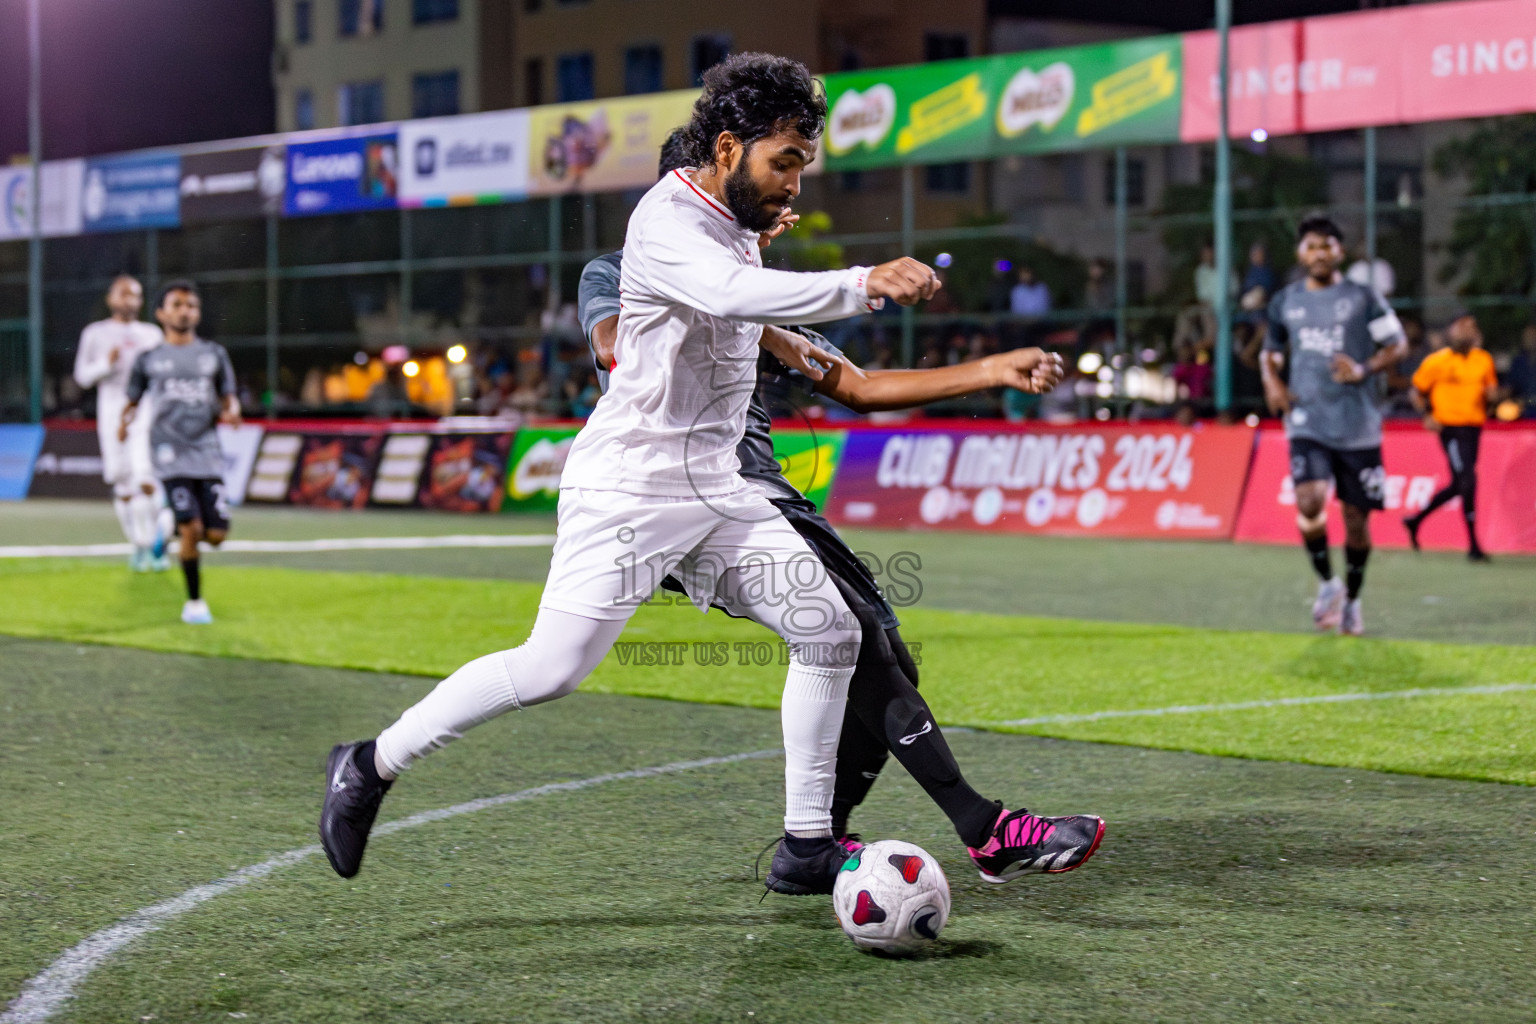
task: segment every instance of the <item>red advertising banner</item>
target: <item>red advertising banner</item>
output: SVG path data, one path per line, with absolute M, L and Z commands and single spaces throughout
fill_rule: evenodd
M 1472 0 L 1241 26 L 1232 31 L 1229 44 L 1230 126 L 1232 135 L 1247 135 L 1259 129 L 1275 135 L 1354 128 L 1363 126 L 1497 115 L 1536 110 L 1536 0 Z M 1186 141 L 1208 141 L 1217 135 L 1219 100 L 1217 33 L 1207 31 L 1185 34 L 1183 57 L 1185 80 L 1180 136 Z
M 1142 425 L 974 429 L 850 430 L 826 510 L 830 521 L 844 525 L 1052 534 L 1223 539 L 1231 536 L 1250 461 L 1254 431 L 1245 427 Z
M 1507 553 L 1536 552 L 1536 430 L 1488 430 L 1483 433 L 1480 447 L 1478 503 L 1479 537 L 1486 551 Z M 1420 511 L 1438 489 L 1449 481 L 1449 470 L 1437 438 L 1426 431 L 1389 430 L 1384 434 L 1383 459 L 1387 473 L 1385 513 L 1372 517 L 1372 542 L 1381 547 L 1408 547 L 1408 538 L 1400 517 Z M 1293 485 L 1289 473 L 1289 447 L 1281 430 L 1261 431 L 1235 534 L 1235 540 L 1295 544 L 1298 538 Z M 1468 546 L 1458 498 L 1427 519 L 1420 532 L 1421 544 L 1431 549 L 1464 550 Z M 1330 503 L 1329 534 L 1333 543 L 1343 543 L 1343 523 L 1336 504 Z

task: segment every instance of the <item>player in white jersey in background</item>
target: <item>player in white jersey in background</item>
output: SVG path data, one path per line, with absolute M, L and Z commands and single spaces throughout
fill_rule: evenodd
M 609 390 L 571 447 L 563 478 L 551 568 L 531 635 L 522 646 L 470 661 L 372 741 L 337 745 L 330 754 L 320 828 L 322 845 L 338 875 L 355 875 L 380 801 L 393 779 L 417 760 L 494 716 L 569 694 L 602 661 L 635 611 L 669 573 L 679 579 L 701 611 L 713 603 L 768 627 L 786 640 L 791 657 L 781 707 L 786 763 L 785 838 L 768 874 L 775 890 L 792 894 L 829 893 L 846 851 L 832 840 L 831 809 L 836 749 L 861 629 L 825 569 L 762 491 L 742 480 L 735 450 L 745 430 L 763 324 L 815 323 L 856 315 L 889 298 L 908 306 L 933 295 L 939 284 L 931 269 L 911 259 L 816 274 L 763 269 L 758 240 L 790 206 L 825 125 L 826 99 L 803 64 L 763 54 L 737 54 L 708 72 L 689 127 L 707 164 L 694 172 L 669 175 L 647 193 L 630 218 L 621 279 L 622 303 Z
M 130 371 L 138 355 L 160 345 L 164 339 L 159 327 L 138 319 L 143 303 L 143 288 L 134 277 L 124 274 L 114 279 L 105 298 L 111 317 L 89 324 L 81 333 L 73 375 L 80 388 L 97 390 L 97 430 L 103 462 L 103 478 L 113 489 L 113 508 L 125 535 L 134 548 L 129 563 L 136 571 L 163 570 L 170 568 L 164 545 L 170 531 L 160 515 L 168 507 L 152 466 L 149 442 L 150 416 L 141 417 L 124 441 L 118 440 L 118 428 L 127 399 L 125 391 Z

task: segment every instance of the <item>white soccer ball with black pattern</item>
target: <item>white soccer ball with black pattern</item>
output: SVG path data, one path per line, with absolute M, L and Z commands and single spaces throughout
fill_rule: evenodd
M 911 955 L 936 940 L 947 921 L 951 905 L 949 885 L 940 865 L 930 854 L 914 844 L 885 839 L 863 846 L 846 861 L 836 879 L 833 895 L 833 909 L 845 933 L 860 948 L 895 956 Z

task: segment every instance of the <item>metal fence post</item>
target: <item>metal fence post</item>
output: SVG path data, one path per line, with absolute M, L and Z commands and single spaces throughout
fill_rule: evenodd
M 1217 333 L 1215 344 L 1216 409 L 1220 412 L 1229 411 L 1232 400 L 1232 345 L 1230 277 L 1232 273 L 1232 203 L 1229 122 L 1230 71 L 1229 66 L 1229 36 L 1232 13 L 1232 0 L 1216 0 L 1216 19 L 1219 36 L 1219 69 L 1220 117 L 1216 142 L 1216 177 L 1214 196 L 1216 294 L 1215 309 Z

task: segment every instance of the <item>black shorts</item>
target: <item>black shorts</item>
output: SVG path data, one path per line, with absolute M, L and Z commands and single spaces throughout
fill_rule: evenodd
M 201 522 L 205 530 L 227 531 L 230 525 L 228 505 L 221 480 L 194 478 L 169 478 L 162 481 L 178 524 Z
M 1338 498 L 1342 503 L 1359 508 L 1381 511 L 1385 508 L 1385 474 L 1380 447 L 1350 450 L 1337 449 L 1316 441 L 1298 438 L 1290 440 L 1290 457 L 1291 475 L 1294 484 L 1323 480 L 1334 480 Z

